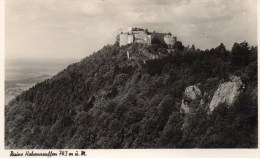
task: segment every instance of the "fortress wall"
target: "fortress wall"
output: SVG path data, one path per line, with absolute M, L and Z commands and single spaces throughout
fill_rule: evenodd
M 119 39 L 120 46 L 128 44 L 128 34 L 121 34 L 119 35 L 120 41 Z
M 135 40 L 135 42 L 140 43 L 144 43 L 151 44 L 151 37 L 148 36 L 150 35 L 144 34 L 134 34 Z
M 146 34 L 145 31 L 132 31 L 133 34 Z
M 128 43 L 133 43 L 134 41 L 134 36 L 132 35 L 128 35 L 128 42 L 126 43 L 130 44 Z
M 151 33 L 139 28 L 134 28 L 130 27 L 126 29 L 121 29 L 119 32 L 119 38 L 120 46 L 135 42 L 137 43 L 141 43 L 152 44 L 153 39 L 157 38 L 159 40 L 163 43 L 165 43 L 170 47 L 172 47 L 177 41 L 177 37 L 172 36 L 166 33 L 157 33 L 155 32 Z
M 150 45 L 152 40 L 150 39 L 152 39 L 151 36 L 152 35 L 147 35 L 148 41 L 146 42 Z
M 175 43 L 174 37 L 169 35 L 165 35 L 167 36 L 164 36 L 164 42 L 168 45 L 174 45 Z

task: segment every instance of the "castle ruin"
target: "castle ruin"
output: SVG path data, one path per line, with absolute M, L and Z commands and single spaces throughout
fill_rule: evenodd
M 164 43 L 169 47 L 167 48 L 172 48 L 175 44 L 177 42 L 177 38 L 176 36 L 172 36 L 171 33 L 162 33 L 150 32 L 146 29 L 129 27 L 130 28 L 125 29 L 121 29 L 118 33 L 119 37 L 119 42 L 120 46 L 126 45 L 132 43 L 141 43 L 150 45 L 155 40 L 162 42 L 160 43 Z

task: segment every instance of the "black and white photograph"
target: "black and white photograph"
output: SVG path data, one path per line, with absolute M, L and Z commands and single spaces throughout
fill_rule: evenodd
M 4 67 L 3 106 L 2 115 L 4 150 L 39 150 L 100 149 L 110 150 L 119 149 L 145 149 L 169 149 L 173 151 L 177 150 L 196 149 L 208 150 L 213 149 L 258 149 L 258 26 L 258 0 L 122 0 L 4 0 L 4 51 L 1 56 Z

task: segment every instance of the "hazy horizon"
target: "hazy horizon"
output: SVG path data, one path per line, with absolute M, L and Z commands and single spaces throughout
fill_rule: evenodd
M 196 48 L 207 49 L 218 46 L 222 42 L 229 50 L 235 42 L 241 42 L 246 41 L 251 45 L 257 45 L 257 0 L 232 0 L 228 1 L 222 0 L 200 0 L 199 2 L 195 0 L 181 0 L 177 1 L 165 0 L 120 1 L 116 0 L 101 0 L 97 1 L 85 0 L 80 0 L 74 1 L 64 0 L 60 1 L 56 0 L 49 1 L 29 0 L 10 0 L 5 2 L 5 14 L 6 18 L 5 22 L 6 46 L 6 59 L 11 58 L 25 59 L 30 58 L 43 58 L 47 59 L 56 58 L 74 58 L 81 59 L 100 49 L 105 45 L 114 43 L 118 29 L 131 26 L 146 28 L 150 31 L 165 32 L 170 32 L 178 38 L 185 46 L 194 44 Z
M 39 59 L 32 59 L 26 58 L 28 59 L 6 59 L 5 62 L 5 81 L 14 81 L 14 80 L 18 81 L 26 79 L 38 77 L 44 75 L 48 75 L 52 76 L 56 74 L 64 69 L 69 65 L 80 61 L 79 59 L 69 58 L 61 59 L 63 58 L 53 59 L 43 59 L 37 58 Z

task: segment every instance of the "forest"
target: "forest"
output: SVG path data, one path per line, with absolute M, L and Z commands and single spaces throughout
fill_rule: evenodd
M 258 141 L 257 69 L 257 46 L 251 46 L 246 42 L 234 43 L 232 49 L 228 51 L 222 43 L 215 48 L 204 50 L 196 49 L 194 45 L 190 47 L 184 47 L 179 42 L 174 51 L 168 52 L 164 45 L 156 44 L 149 46 L 137 43 L 120 47 L 117 43 L 113 45 L 108 45 L 77 63 L 73 63 L 53 77 L 35 85 L 18 96 L 5 107 L 5 148 L 16 149 L 109 149 L 183 148 L 258 148 Z M 195 114 L 189 115 L 187 126 L 182 126 L 186 120 L 180 108 L 183 99 L 185 88 L 191 85 L 198 85 L 202 93 L 210 100 L 220 84 L 227 80 L 231 76 L 239 76 L 246 87 L 236 100 L 233 106 L 229 107 L 224 104 L 217 107 L 211 114 L 207 113 L 208 102 L 199 108 Z M 143 56 L 142 51 L 157 55 L 157 58 L 151 59 Z M 126 53 L 129 49 L 135 55 L 135 59 L 128 59 Z

